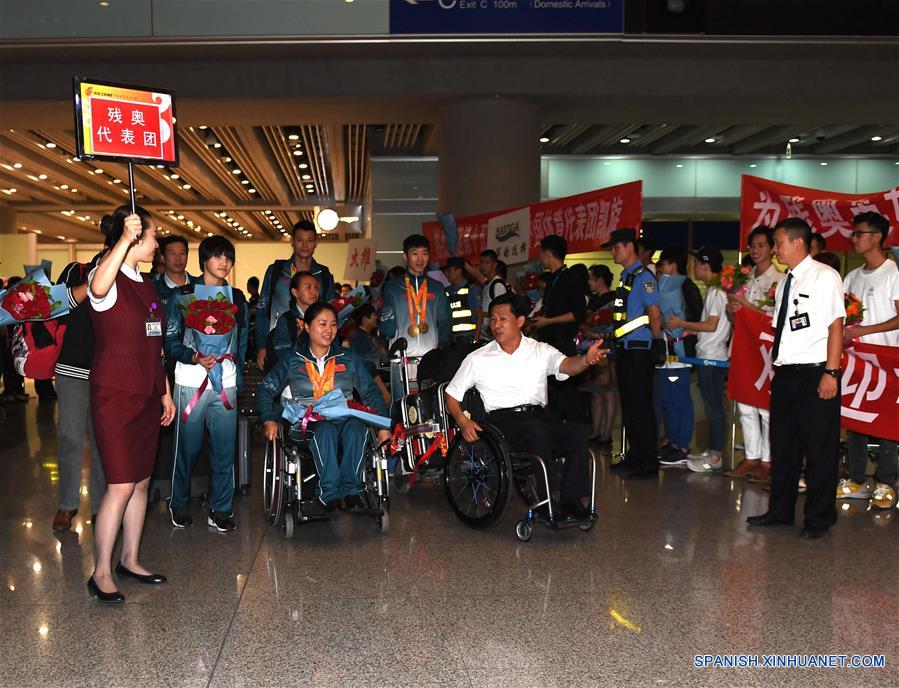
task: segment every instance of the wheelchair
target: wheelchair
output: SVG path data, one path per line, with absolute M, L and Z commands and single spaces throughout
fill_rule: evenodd
M 447 501 L 457 518 L 467 527 L 477 530 L 485 530 L 501 522 L 509 509 L 513 487 L 528 507 L 527 514 L 516 524 L 516 536 L 523 541 L 531 540 L 535 523 L 557 530 L 574 526 L 588 532 L 596 522 L 595 480 L 597 471 L 597 456 L 590 451 L 591 498 L 586 519 L 559 519 L 553 512 L 552 500 L 538 496 L 549 493 L 549 472 L 565 461 L 563 457 L 548 464 L 544 458 L 525 452 L 512 451 L 499 429 L 487 422 L 482 402 L 476 390 L 468 390 L 462 408 L 484 428 L 477 441 L 469 444 L 462 436 L 445 406 L 444 395 L 447 382 L 431 384 L 426 380 L 411 381 L 410 368 L 421 361 L 405 356 L 406 341 L 400 337 L 391 348 L 391 359 L 400 364 L 404 393 L 399 403 L 399 416 L 404 436 L 394 478 L 394 488 L 402 494 L 407 493 L 415 477 L 429 478 L 443 487 Z M 435 451 L 435 443 L 442 443 L 447 452 Z M 535 475 L 534 466 L 540 468 Z
M 306 439 L 298 442 L 288 436 L 289 423 L 280 422 L 277 439 L 266 444 L 262 489 L 265 515 L 270 524 L 280 529 L 287 540 L 293 538 L 296 525 L 318 521 L 328 521 L 334 519 L 334 514 L 324 513 L 319 507 L 315 492 L 319 477 Z M 367 428 L 369 449 L 363 473 L 365 488 L 361 495 L 364 503 L 362 508 L 354 509 L 349 513 L 374 516 L 379 533 L 387 533 L 389 525 L 389 488 L 387 466 L 386 443 L 379 443 L 374 428 Z

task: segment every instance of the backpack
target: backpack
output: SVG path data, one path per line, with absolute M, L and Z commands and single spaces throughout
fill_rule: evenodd
M 501 285 L 505 287 L 505 292 L 510 294 L 514 293 L 510 285 L 506 282 L 500 278 L 496 278 L 490 281 L 488 288 L 488 292 L 489 298 L 491 302 L 496 298 L 495 289 L 497 285 Z
M 12 352 L 16 371 L 24 377 L 37 380 L 51 379 L 55 373 L 55 369 L 62 347 L 66 324 L 58 318 L 52 320 L 27 322 L 15 328 L 12 343 Z

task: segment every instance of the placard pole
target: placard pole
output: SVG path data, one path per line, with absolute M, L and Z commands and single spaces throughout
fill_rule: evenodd
M 136 214 L 135 188 L 134 183 L 133 169 L 133 165 L 130 161 L 128 164 L 129 190 L 131 210 L 131 214 Z

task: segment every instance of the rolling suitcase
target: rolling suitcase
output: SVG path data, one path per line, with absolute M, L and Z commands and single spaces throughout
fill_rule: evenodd
M 251 473 L 251 457 L 253 434 L 253 426 L 248 418 L 242 414 L 238 414 L 237 442 L 236 459 L 236 483 L 239 489 L 241 495 L 246 495 L 250 492 L 251 481 L 250 477 Z

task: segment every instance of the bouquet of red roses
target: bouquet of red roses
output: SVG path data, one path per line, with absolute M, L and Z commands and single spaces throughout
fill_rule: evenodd
M 50 320 L 67 314 L 70 310 L 66 284 L 53 285 L 46 276 L 44 265 L 30 270 L 22 280 L 9 289 L 0 291 L 0 326 L 28 321 Z
M 215 355 L 217 361 L 208 373 L 209 380 L 216 394 L 221 394 L 223 374 L 221 363 L 225 360 L 230 360 L 237 365 L 234 361 L 236 350 L 236 316 L 239 308 L 233 303 L 233 293 L 230 286 L 214 287 L 195 284 L 193 294 L 182 296 L 178 306 L 182 311 L 187 342 L 201 356 Z
M 844 297 L 844 303 L 846 314 L 844 326 L 851 326 L 860 325 L 864 318 L 865 309 L 863 303 L 858 297 L 848 292 Z
M 746 266 L 724 265 L 716 280 L 711 284 L 720 288 L 727 293 L 737 295 L 741 295 L 745 293 L 751 280 L 752 272 L 750 267 Z

